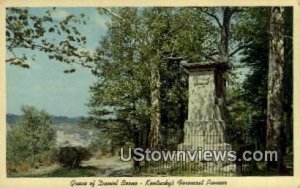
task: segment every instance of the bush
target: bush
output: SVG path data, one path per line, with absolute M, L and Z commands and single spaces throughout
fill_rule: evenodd
M 32 167 L 36 166 L 46 159 L 51 161 L 51 156 L 53 156 L 53 152 L 55 143 L 55 133 L 51 126 L 50 127 L 51 121 L 50 115 L 46 112 L 42 110 L 40 111 L 33 107 L 29 106 L 23 106 L 22 109 L 23 114 L 19 120 L 12 128 L 7 134 L 7 166 L 17 166 L 23 164 L 27 164 Z
M 92 156 L 90 151 L 88 149 L 80 147 L 74 147 L 69 146 L 65 147 L 60 147 L 57 156 L 57 160 L 60 165 L 65 168 L 70 169 L 74 169 L 79 168 L 81 163 L 83 160 L 87 160 Z

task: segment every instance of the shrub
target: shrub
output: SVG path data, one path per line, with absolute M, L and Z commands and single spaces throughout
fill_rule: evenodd
M 67 147 L 63 147 L 59 148 L 59 150 L 57 154 L 57 162 L 63 167 L 69 169 L 74 169 L 79 168 L 81 163 L 83 160 L 87 160 L 92 156 L 90 151 L 88 149 L 81 147 L 77 147 L 65 146 Z
M 7 135 L 7 165 L 11 166 L 16 165 L 20 165 L 25 163 L 33 167 L 40 163 L 45 159 L 50 159 L 52 154 L 55 142 L 55 133 L 51 126 L 50 127 L 51 121 L 50 115 L 46 112 L 42 110 L 38 110 L 34 107 L 28 106 L 23 106 L 22 109 L 23 114 L 19 120 L 12 128 Z

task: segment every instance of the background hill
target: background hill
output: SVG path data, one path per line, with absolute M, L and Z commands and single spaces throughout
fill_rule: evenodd
M 52 124 L 54 125 L 65 124 L 77 124 L 77 125 L 79 124 L 82 117 L 74 117 L 58 116 L 51 116 L 52 120 Z M 13 125 L 14 124 L 18 121 L 21 116 L 20 115 L 12 114 L 7 114 L 6 117 L 6 121 L 9 125 Z

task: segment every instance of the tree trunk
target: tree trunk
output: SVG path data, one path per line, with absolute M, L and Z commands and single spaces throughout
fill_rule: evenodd
M 228 50 L 229 40 L 229 29 L 230 21 L 232 13 L 231 14 L 231 9 L 227 7 L 223 9 L 223 19 L 222 24 L 220 30 L 221 28 L 221 36 L 219 48 L 220 52 L 220 61 L 224 63 L 229 63 L 229 54 Z
M 283 14 L 284 8 L 280 7 L 272 7 L 270 17 L 270 29 L 269 52 L 269 61 L 268 84 L 268 91 L 267 114 L 267 131 L 266 146 L 268 150 L 276 150 L 278 153 L 277 171 L 282 171 L 284 166 L 283 161 L 283 154 L 282 147 L 284 144 L 282 127 L 283 125 L 283 78 L 284 56 L 284 21 Z M 270 168 L 271 163 L 268 161 L 268 168 Z
M 150 122 L 149 143 L 149 149 L 154 150 L 160 148 L 160 142 L 161 134 L 160 136 L 161 123 L 160 102 L 160 84 L 161 86 L 160 80 L 160 76 L 158 64 L 158 59 L 157 61 L 154 57 L 150 63 L 150 95 L 151 101 Z
M 135 129 L 134 131 L 133 138 L 134 136 L 133 140 L 134 139 L 135 148 L 139 148 L 141 147 L 141 143 L 139 137 L 140 139 L 140 134 L 141 134 L 139 130 Z M 134 165 L 134 172 L 135 174 L 139 174 L 141 170 L 141 163 L 139 161 L 133 160 L 134 162 L 133 167 Z M 136 156 L 133 152 L 133 156 L 135 157 L 139 157 L 137 156 Z
M 220 63 L 224 63 L 228 65 L 229 65 L 229 49 L 228 51 L 229 45 L 229 35 L 230 27 L 229 29 L 231 17 L 234 12 L 231 8 L 227 7 L 223 9 L 223 18 L 221 26 L 220 24 L 220 29 L 221 33 L 220 34 L 219 53 L 219 59 Z M 223 120 L 227 118 L 225 116 L 224 118 L 225 108 L 225 96 L 226 84 L 226 80 L 224 76 L 226 73 L 224 74 L 220 72 L 221 73 L 217 73 L 216 78 L 216 91 L 217 89 L 216 95 L 217 99 L 216 103 L 219 108 L 219 118 L 223 119 Z

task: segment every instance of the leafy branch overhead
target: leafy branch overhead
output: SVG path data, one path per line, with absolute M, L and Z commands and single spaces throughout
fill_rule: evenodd
M 77 29 L 79 24 L 85 25 L 87 17 L 83 14 L 79 16 L 69 15 L 62 20 L 57 20 L 53 19 L 53 15 L 55 12 L 55 8 L 46 11 L 43 16 L 37 16 L 33 14 L 26 8 L 8 8 L 6 16 L 6 40 L 7 49 L 10 53 L 5 62 L 25 68 L 29 68 L 28 59 L 35 60 L 35 56 L 33 55 L 29 57 L 26 53 L 21 54 L 20 52 L 22 49 L 25 53 L 27 49 L 32 50 L 36 50 L 46 53 L 49 59 L 53 59 L 68 64 L 79 64 L 85 67 L 92 67 L 89 63 L 93 61 L 93 53 L 90 52 L 84 49 L 86 42 L 86 37 Z M 75 69 L 68 70 L 64 70 L 67 74 L 75 71 Z

